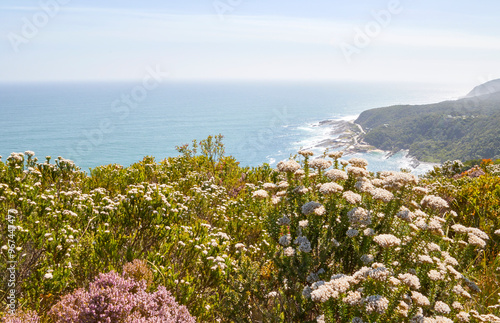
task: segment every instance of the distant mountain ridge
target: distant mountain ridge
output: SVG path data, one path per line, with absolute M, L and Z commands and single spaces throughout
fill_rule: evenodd
M 475 87 L 466 97 L 473 97 L 491 94 L 493 93 L 500 92 L 500 79 L 496 79 L 485 83 Z
M 440 162 L 458 159 L 463 161 L 472 159 L 493 158 L 500 158 L 500 78 L 475 87 L 464 99 L 424 105 L 399 105 L 368 110 L 360 114 L 355 123 L 363 127 L 366 133 L 362 137 L 363 141 L 377 148 L 396 152 L 402 149 L 409 149 L 409 154 L 421 161 L 434 162 Z

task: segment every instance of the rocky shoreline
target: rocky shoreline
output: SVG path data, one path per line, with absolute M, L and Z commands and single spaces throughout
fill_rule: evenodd
M 342 150 L 346 156 L 358 153 L 378 152 L 385 153 L 385 158 L 389 158 L 399 152 L 384 151 L 368 144 L 362 140 L 362 136 L 365 132 L 362 127 L 354 122 L 354 120 L 331 119 L 321 121 L 316 125 L 319 127 L 330 127 L 331 129 L 330 133 L 332 138 L 323 140 L 315 145 L 314 148 L 327 148 L 335 150 Z M 422 163 L 414 157 L 410 155 L 408 150 L 401 151 L 406 154 L 404 156 L 410 160 L 410 165 L 412 168 L 416 168 Z

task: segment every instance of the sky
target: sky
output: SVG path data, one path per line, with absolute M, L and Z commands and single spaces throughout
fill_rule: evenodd
M 101 81 L 137 80 L 144 76 L 149 67 L 160 68 L 173 80 L 288 80 L 315 81 L 319 80 L 458 83 L 472 86 L 500 77 L 500 2 L 496 0 L 471 1 L 467 0 L 360 0 L 356 1 L 318 0 L 147 0 L 141 1 L 119 0 L 45 0 L 37 1 L 1 0 L 0 5 L 0 82 Z

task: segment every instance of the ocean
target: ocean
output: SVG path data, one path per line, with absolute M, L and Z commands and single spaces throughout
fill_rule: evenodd
M 219 133 L 223 135 L 227 155 L 232 155 L 244 166 L 257 166 L 267 162 L 272 166 L 303 148 L 311 148 L 319 155 L 323 149 L 314 146 L 325 139 L 337 136 L 329 126 L 319 126 L 319 121 L 340 119 L 353 120 L 364 110 L 398 104 L 424 104 L 459 98 L 466 93 L 465 89 L 448 86 L 413 84 L 326 82 L 181 82 L 165 81 L 156 87 L 145 90 L 140 82 L 106 83 L 36 83 L 0 84 L 0 153 L 4 161 L 11 152 L 34 151 L 40 160 L 44 160 L 46 155 L 71 159 L 84 170 L 106 164 L 115 163 L 127 166 L 142 159 L 145 155 L 154 156 L 157 160 L 178 155 L 175 147 Z M 410 160 L 401 152 L 389 158 L 382 151 L 351 155 L 368 159 L 370 171 L 410 169 Z M 413 172 L 420 173 L 432 168 L 431 164 L 421 164 Z

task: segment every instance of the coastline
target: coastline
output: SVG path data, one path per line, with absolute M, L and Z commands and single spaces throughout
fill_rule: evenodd
M 384 159 L 386 160 L 396 155 L 402 155 L 403 158 L 407 160 L 407 164 L 414 170 L 418 169 L 422 165 L 425 169 L 437 165 L 433 163 L 420 162 L 416 157 L 410 155 L 408 150 L 401 150 L 397 152 L 393 152 L 379 149 L 373 146 L 368 144 L 362 140 L 361 136 L 366 133 L 361 125 L 355 123 L 356 118 L 342 118 L 340 119 L 329 119 L 318 122 L 315 126 L 318 127 L 329 127 L 331 138 L 324 139 L 317 143 L 311 148 L 336 150 L 344 152 L 344 156 L 359 154 L 366 154 L 371 153 L 378 154 L 382 154 Z

